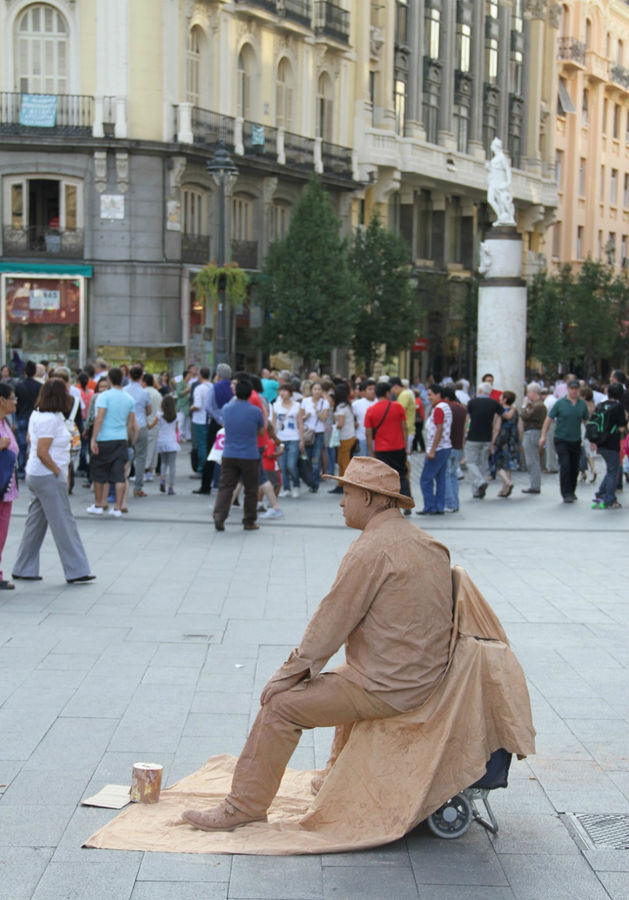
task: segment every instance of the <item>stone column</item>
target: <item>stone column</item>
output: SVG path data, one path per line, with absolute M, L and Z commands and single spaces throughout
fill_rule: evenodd
M 440 39 L 440 58 L 442 65 L 442 78 L 440 96 L 440 103 L 438 137 L 439 144 L 449 149 L 455 149 L 453 131 L 454 68 L 456 59 L 455 34 L 455 5 L 447 2 L 442 5 L 442 21 Z
M 525 153 L 528 171 L 538 175 L 542 174 L 541 158 L 539 148 L 539 139 L 541 123 L 544 37 L 546 6 L 545 0 L 529 0 L 527 8 L 531 15 L 528 46 L 529 68 L 529 77 L 526 85 L 527 95 L 527 103 L 526 116 L 527 121 Z
M 525 375 L 527 294 L 526 283 L 522 278 L 522 238 L 514 226 L 497 226 L 490 228 L 481 247 L 481 270 L 484 276 L 479 289 L 477 355 L 477 384 L 485 372 L 493 372 L 495 389 L 501 390 L 512 390 L 516 395 L 518 404 L 522 400 Z
M 468 147 L 470 154 L 484 160 L 485 154 L 483 143 L 483 108 L 484 72 L 484 3 L 476 2 L 473 6 L 473 14 L 471 60 L 471 70 L 473 79 L 472 88 L 471 109 Z

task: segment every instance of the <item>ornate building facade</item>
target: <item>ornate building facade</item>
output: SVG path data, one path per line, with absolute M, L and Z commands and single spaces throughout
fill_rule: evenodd
M 559 197 L 557 217 L 547 249 L 549 269 L 556 269 L 567 262 L 576 267 L 588 257 L 611 264 L 618 271 L 629 268 L 629 4 L 620 0 L 600 0 L 596 2 L 578 1 L 562 5 L 561 26 L 558 47 L 558 101 L 556 121 L 556 169 Z
M 287 231 L 294 202 L 311 172 L 318 172 L 349 229 L 353 176 L 351 148 L 354 71 L 352 52 L 354 21 L 349 5 L 319 0 L 89 0 L 2 0 L 0 7 L 0 104 L 2 252 L 2 353 L 34 358 L 63 356 L 73 365 L 99 353 L 110 359 L 141 359 L 153 368 L 181 369 L 185 359 L 212 363 L 214 312 L 197 302 L 191 282 L 199 267 L 217 256 L 218 190 L 206 167 L 223 141 L 239 171 L 227 186 L 225 209 L 226 256 L 255 274 L 271 242 Z M 240 365 L 256 357 L 251 336 L 261 316 L 254 304 L 230 317 L 229 347 Z
M 556 98 L 556 48 L 559 7 L 554 3 L 519 0 L 375 0 L 364 5 L 358 34 L 355 145 L 367 212 L 375 205 L 406 238 L 416 270 L 420 299 L 427 311 L 424 330 L 417 343 L 417 351 L 400 362 L 411 375 L 432 368 L 437 376 L 471 370 L 475 344 L 474 273 L 478 265 L 478 247 L 492 219 L 486 205 L 487 171 L 491 140 L 499 136 L 514 168 L 512 186 L 519 229 L 524 236 L 525 271 L 529 273 L 539 266 L 544 248 L 544 233 L 554 216 L 557 200 L 554 166 L 554 133 L 552 115 Z
M 486 205 L 488 147 L 498 134 L 513 163 L 513 193 L 529 269 L 536 265 L 556 203 L 554 129 L 550 125 L 556 94 L 558 4 L 538 0 L 162 0 L 0 0 L 0 305 L 0 347 L 3 358 L 63 356 L 72 364 L 100 354 L 111 360 L 140 359 L 153 368 L 181 369 L 185 360 L 211 363 L 215 337 L 213 311 L 197 301 L 192 285 L 194 274 L 218 253 L 219 191 L 206 167 L 222 141 L 239 171 L 227 186 L 225 209 L 225 254 L 253 274 L 252 302 L 230 317 L 229 354 L 239 366 L 260 362 L 254 338 L 262 316 L 255 303 L 255 280 L 271 243 L 287 231 L 294 204 L 311 172 L 319 173 L 346 230 L 367 220 L 375 209 L 406 237 L 420 301 L 430 307 L 419 351 L 404 353 L 399 363 L 408 375 L 435 365 L 440 374 L 469 365 L 470 339 L 464 329 L 480 240 L 490 223 Z

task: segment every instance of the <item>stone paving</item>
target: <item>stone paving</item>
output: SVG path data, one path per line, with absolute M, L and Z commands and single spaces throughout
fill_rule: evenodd
M 422 825 L 395 844 L 364 852 L 310 857 L 206 856 L 85 850 L 81 842 L 116 813 L 77 805 L 107 783 L 129 783 L 132 762 L 149 758 L 164 764 L 167 784 L 196 769 L 213 753 L 240 752 L 262 685 L 298 641 L 305 623 L 334 578 L 338 563 L 355 534 L 344 527 L 337 497 L 321 493 L 283 501 L 285 518 L 264 524 L 258 533 L 244 533 L 234 510 L 222 535 L 212 529 L 208 498 L 193 496 L 187 459 L 181 454 L 176 498 L 161 495 L 152 483 L 148 499 L 133 501 L 127 518 L 96 520 L 85 515 L 89 493 L 78 484 L 72 501 L 97 581 L 87 586 L 66 585 L 53 543 L 48 537 L 42 555 L 43 580 L 0 595 L 0 897 L 9 899 L 196 900 L 293 900 L 413 898 L 424 900 L 596 900 L 629 898 L 629 850 L 588 850 L 573 834 L 564 813 L 629 814 L 627 584 L 628 510 L 591 511 L 591 488 L 583 485 L 577 505 L 561 504 L 556 476 L 545 476 L 541 496 L 523 496 L 524 475 L 509 500 L 495 498 L 499 485 L 491 485 L 484 501 L 472 500 L 470 487 L 462 482 L 460 514 L 414 520 L 450 546 L 453 562 L 464 565 L 498 613 L 528 677 L 537 731 L 538 755 L 512 765 L 509 789 L 491 794 L 501 831 L 494 838 L 476 824 L 459 841 L 438 840 Z M 305 734 L 290 765 L 307 769 L 325 763 L 331 734 L 324 730 Z M 9 575 L 23 527 L 27 492 L 16 505 L 3 560 Z M 421 457 L 413 456 L 415 495 Z

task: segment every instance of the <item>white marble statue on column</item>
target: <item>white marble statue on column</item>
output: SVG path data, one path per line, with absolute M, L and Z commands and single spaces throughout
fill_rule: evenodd
M 497 137 L 492 141 L 491 148 L 493 157 L 488 164 L 489 174 L 488 202 L 497 217 L 492 226 L 515 226 L 514 206 L 510 188 L 511 182 L 511 167 L 504 153 L 501 140 Z

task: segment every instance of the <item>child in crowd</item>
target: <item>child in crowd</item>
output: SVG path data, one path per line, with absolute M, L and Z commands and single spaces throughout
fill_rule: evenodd
M 276 436 L 273 426 L 269 421 L 266 428 L 265 441 L 263 447 L 262 466 L 266 479 L 260 486 L 261 494 L 267 501 L 269 507 L 261 517 L 266 519 L 282 517 L 283 513 L 278 504 L 277 497 L 281 483 L 281 477 L 278 460 L 284 451 L 283 445 Z
M 160 489 L 162 493 L 166 492 L 166 483 L 168 487 L 167 493 L 170 497 L 175 494 L 174 488 L 176 464 L 176 455 L 180 448 L 178 436 L 176 402 L 172 395 L 168 394 L 163 397 L 158 418 L 158 430 L 157 449 L 161 459 L 160 470 L 161 474 L 160 481 Z

